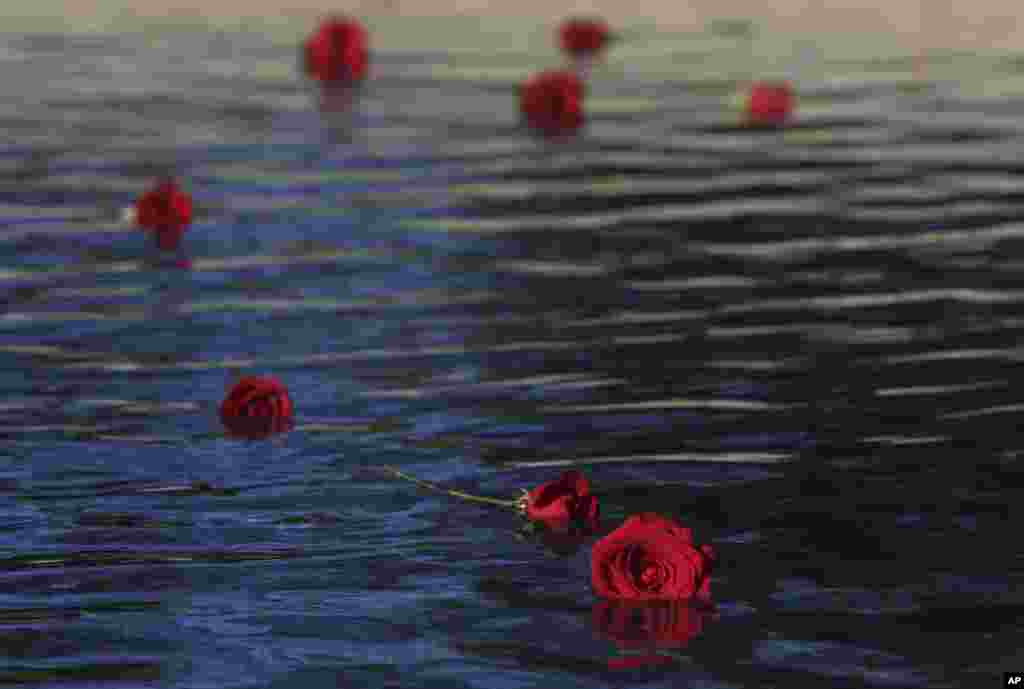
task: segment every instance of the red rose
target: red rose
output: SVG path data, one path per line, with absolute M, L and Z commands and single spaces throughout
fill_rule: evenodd
M 582 105 L 584 95 L 583 84 L 577 75 L 566 71 L 546 71 L 532 77 L 523 84 L 520 90 L 520 107 L 527 124 L 532 128 L 547 136 L 559 136 L 573 133 L 581 127 L 584 119 Z
M 352 83 L 361 81 L 366 77 L 368 64 L 368 34 L 359 22 L 354 19 L 345 17 L 332 17 L 323 21 L 318 28 L 305 42 L 303 46 L 304 71 L 312 78 L 325 83 Z
M 529 519 L 544 522 L 554 531 L 566 531 L 570 522 L 593 526 L 596 522 L 598 514 L 598 505 L 596 497 L 590 494 L 589 484 L 581 472 L 574 470 L 567 470 L 556 480 L 544 483 L 531 490 L 522 498 L 520 503 Z
M 137 224 L 141 227 L 154 232 L 158 246 L 162 249 L 172 250 L 177 248 L 185 230 L 191 221 L 192 211 L 192 204 L 188 195 L 184 193 L 173 179 L 164 179 L 153 188 L 145 193 L 137 200 L 135 210 Z
M 563 51 L 570 56 L 577 58 L 593 55 L 601 52 L 613 38 L 608 26 L 603 20 L 586 18 L 571 18 L 564 21 L 558 31 L 559 42 Z
M 268 377 L 244 377 L 235 382 L 228 395 L 220 406 L 220 419 L 231 435 L 252 438 L 259 438 L 291 429 L 293 422 L 293 404 L 285 388 L 276 379 Z
M 746 108 L 748 121 L 752 124 L 766 126 L 781 126 L 790 118 L 794 104 L 794 98 L 791 87 L 786 83 L 773 83 L 761 82 L 753 85 L 749 93 Z
M 642 513 L 630 517 L 617 529 L 595 543 L 591 552 L 592 583 L 595 593 L 604 598 L 628 600 L 671 600 L 697 598 L 710 600 L 710 572 L 715 561 L 714 551 L 708 544 L 698 548 L 693 545 L 690 529 L 680 526 L 673 521 L 652 513 Z
M 649 601 L 641 603 L 625 601 L 600 601 L 592 608 L 592 618 L 595 629 L 603 636 L 613 640 L 620 648 L 682 648 L 699 635 L 714 611 L 710 606 L 685 600 Z

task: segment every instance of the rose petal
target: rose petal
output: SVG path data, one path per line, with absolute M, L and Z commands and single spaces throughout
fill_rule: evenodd
M 590 491 L 588 482 L 584 475 L 578 470 L 567 470 L 558 478 L 558 483 L 566 487 L 569 492 L 576 496 L 583 496 L 588 495 Z
M 598 596 L 631 600 L 684 599 L 695 597 L 710 599 L 710 561 L 702 550 L 697 550 L 691 543 L 691 531 L 655 514 L 645 513 L 631 516 L 617 529 L 594 544 L 591 555 L 592 584 Z
M 578 520 L 592 523 L 596 523 L 597 509 L 596 498 L 589 494 L 589 484 L 583 474 L 577 470 L 570 470 L 565 472 L 556 480 L 544 483 L 530 491 L 526 498 L 526 516 L 533 520 Z
M 576 519 L 590 525 L 596 526 L 598 518 L 599 510 L 598 502 L 596 497 L 592 495 L 585 495 L 577 500 L 575 512 L 573 516 Z
M 243 435 L 256 436 L 287 430 L 291 425 L 293 406 L 285 388 L 274 378 L 243 377 L 236 382 L 221 405 L 220 414 L 222 422 L 229 431 Z
M 563 51 L 573 56 L 579 56 L 600 51 L 606 45 L 609 35 L 609 28 L 602 20 L 577 18 L 565 21 L 559 29 L 559 38 Z
M 320 26 L 307 40 L 304 46 L 304 68 L 308 76 L 324 82 L 349 82 L 360 81 L 365 77 L 368 61 L 367 34 L 364 28 L 355 19 L 344 17 L 336 17 L 325 20 Z
M 157 238 L 162 248 L 173 245 L 175 238 L 179 238 L 191 220 L 192 206 L 190 198 L 182 192 L 173 180 L 164 180 L 152 189 L 143 194 L 136 202 L 136 222 L 140 227 L 157 232 Z
M 566 135 L 575 131 L 583 124 L 582 104 L 583 94 L 583 86 L 578 76 L 570 72 L 556 71 L 541 72 L 530 79 L 522 86 L 520 94 L 520 107 L 527 124 L 532 128 L 548 136 Z

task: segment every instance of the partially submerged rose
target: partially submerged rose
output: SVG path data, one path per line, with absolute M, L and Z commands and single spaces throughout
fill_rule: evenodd
M 293 426 L 293 405 L 286 388 L 273 377 L 242 377 L 234 383 L 229 393 L 220 406 L 220 419 L 231 435 L 257 439 L 288 430 Z
M 746 116 L 748 124 L 769 127 L 778 127 L 786 124 L 791 118 L 794 105 L 794 99 L 793 90 L 787 82 L 759 82 L 751 85 L 746 104 Z
M 349 17 L 336 16 L 325 19 L 303 45 L 302 53 L 303 69 L 309 77 L 326 84 L 353 84 L 366 79 L 369 59 L 367 32 L 358 21 Z
M 552 70 L 539 73 L 526 81 L 520 88 L 520 109 L 527 125 L 535 131 L 549 137 L 562 137 L 574 133 L 583 125 L 584 119 L 583 111 L 584 87 L 582 80 L 573 72 Z
M 550 528 L 556 531 L 564 530 L 571 525 L 590 526 L 596 525 L 598 514 L 598 499 L 590 493 L 589 483 L 579 470 L 567 470 L 558 479 L 541 484 L 525 494 L 520 500 L 520 508 L 530 520 L 543 522 Z
M 595 543 L 591 552 L 592 585 L 596 595 L 604 598 L 639 601 L 650 600 L 679 600 L 696 598 L 710 601 L 710 574 L 715 562 L 714 550 L 708 544 L 698 547 L 693 544 L 691 530 L 655 513 L 641 513 L 630 517 L 617 529 Z
M 560 26 L 558 32 L 559 43 L 563 51 L 569 56 L 575 58 L 596 56 L 603 52 L 610 42 L 615 39 L 606 22 L 600 18 L 580 17 L 573 17 L 565 20 Z
M 158 248 L 165 250 L 173 250 L 178 248 L 182 237 L 192 218 L 192 205 L 190 197 L 183 191 L 173 179 L 166 178 L 140 196 L 135 205 L 135 221 L 141 227 L 154 233 Z

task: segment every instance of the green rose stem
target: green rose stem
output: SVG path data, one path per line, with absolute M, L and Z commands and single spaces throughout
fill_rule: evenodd
M 407 474 L 392 466 L 387 465 L 375 468 L 381 471 L 431 490 L 469 501 L 495 505 L 515 509 L 524 513 L 526 509 L 526 496 L 529 492 L 520 488 L 523 495 L 514 500 L 505 500 L 473 495 L 463 492 L 444 488 L 436 484 Z M 593 490 L 593 495 L 607 499 L 627 489 L 650 488 L 661 488 L 690 485 L 688 481 L 658 481 L 644 482 L 625 482 L 615 489 Z
M 512 501 L 473 495 L 460 491 L 446 489 L 434 483 L 420 479 L 405 473 L 391 466 L 382 466 L 381 470 L 394 476 L 411 482 L 423 487 L 458 498 L 474 502 L 497 505 L 503 507 L 516 509 L 521 511 L 525 509 L 525 503 L 523 497 Z

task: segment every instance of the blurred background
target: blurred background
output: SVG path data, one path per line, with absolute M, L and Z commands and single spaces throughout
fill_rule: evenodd
M 1007 0 L 907 0 L 891 3 L 811 0 L 781 0 L 769 6 L 737 0 L 691 0 L 679 3 L 649 0 L 624 3 L 617 0 L 572 0 L 557 3 L 528 0 L 512 3 L 483 0 L 452 0 L 444 2 L 415 2 L 396 0 L 341 4 L 333 4 L 320 0 L 301 0 L 284 4 L 268 0 L 201 2 L 197 0 L 171 0 L 167 2 L 100 0 L 87 6 L 63 0 L 40 0 L 28 6 L 6 8 L 5 19 L 15 21 L 22 30 L 28 25 L 51 29 L 64 25 L 82 30 L 123 29 L 134 23 L 169 23 L 185 21 L 225 27 L 242 22 L 265 26 L 279 26 L 294 21 L 312 21 L 325 12 L 348 12 L 371 22 L 386 18 L 463 17 L 497 25 L 511 19 L 523 24 L 553 25 L 568 15 L 599 15 L 619 27 L 655 24 L 665 30 L 695 30 L 716 19 L 746 19 L 772 33 L 797 33 L 812 36 L 829 36 L 855 33 L 873 40 L 899 40 L 907 49 L 919 51 L 923 48 L 983 50 L 1012 49 L 1020 43 L 1017 6 Z

